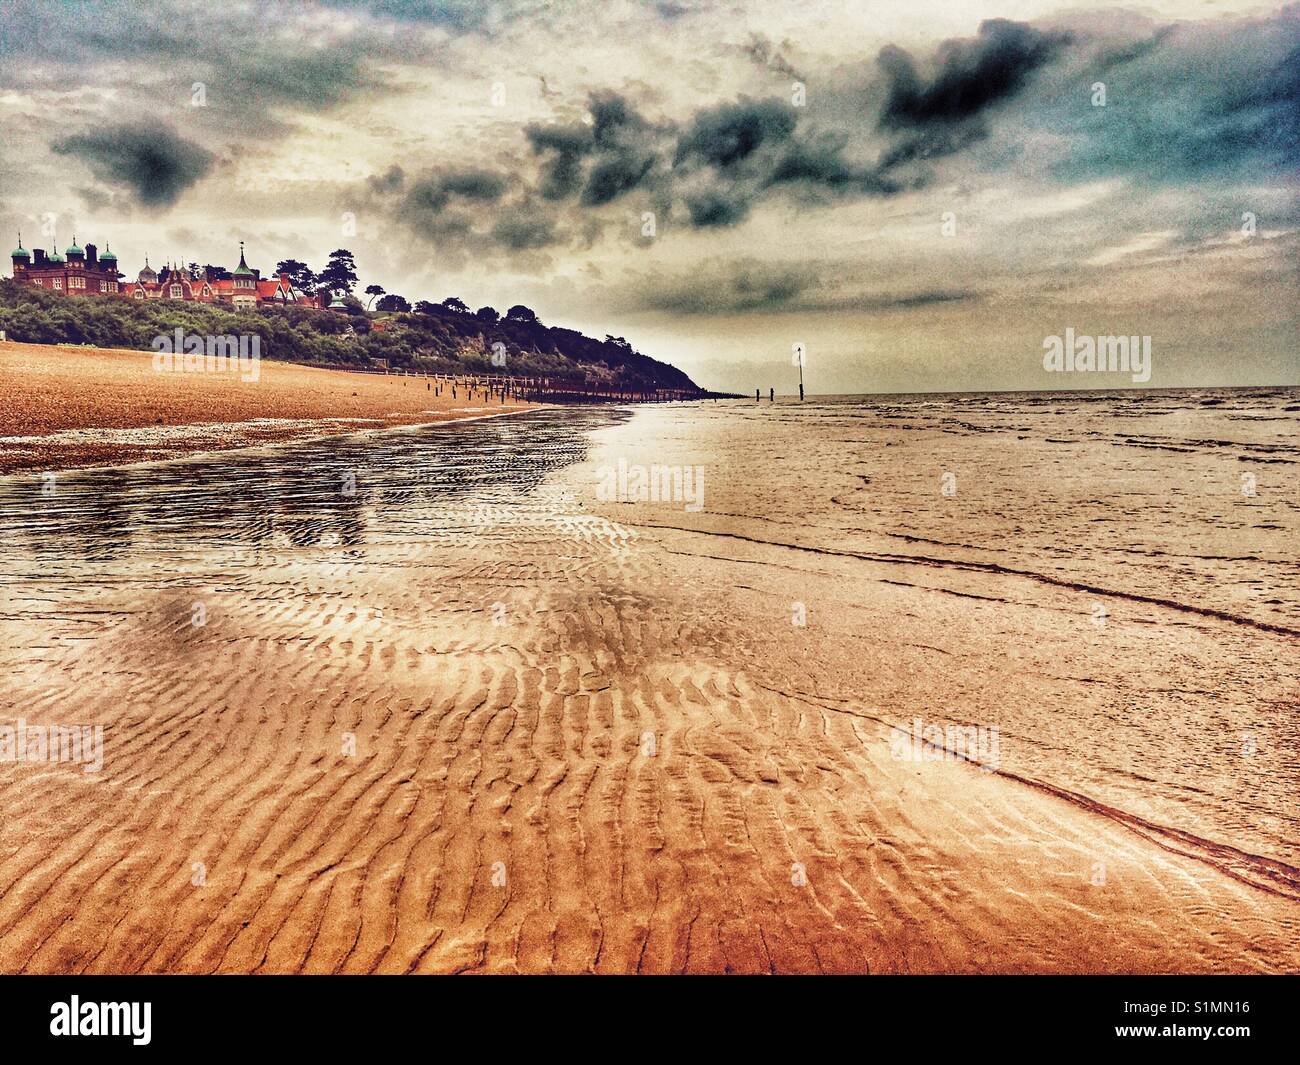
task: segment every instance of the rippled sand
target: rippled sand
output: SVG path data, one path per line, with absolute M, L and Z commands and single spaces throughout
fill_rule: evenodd
M 50 497 L 33 476 L 0 480 L 0 721 L 103 724 L 104 768 L 0 763 L 0 969 L 43 972 L 1295 971 L 1300 965 L 1296 806 L 1296 418 L 1294 393 L 1106 401 L 943 399 L 552 412 L 63 476 Z M 704 466 L 704 506 L 597 499 L 602 474 L 620 461 Z M 997 771 L 898 742 L 916 721 L 998 728 Z M 1242 496 L 1240 472 L 1257 472 L 1256 496 Z

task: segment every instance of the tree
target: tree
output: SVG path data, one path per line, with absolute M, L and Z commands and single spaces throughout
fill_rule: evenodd
M 438 305 L 426 300 L 416 301 L 414 308 L 415 313 L 422 315 L 434 315 L 439 309 Z
M 461 300 L 455 297 L 449 297 L 443 301 L 442 306 L 448 310 L 456 313 L 469 314 L 469 307 Z
M 490 324 L 496 323 L 500 317 L 499 313 L 492 306 L 485 306 L 479 308 L 475 313 L 475 317 Z
M 206 264 L 203 269 L 207 277 L 210 281 L 226 280 L 230 279 L 231 274 L 228 269 L 210 264 Z
M 522 305 L 514 305 L 507 311 L 506 316 L 507 320 L 528 323 L 538 323 L 537 315 L 530 309 Z
M 367 308 L 375 296 L 383 296 L 386 290 L 381 286 L 377 284 L 371 284 L 365 288 L 365 294 L 372 299 L 367 300 Z
M 332 291 L 343 291 L 351 295 L 358 278 L 352 253 L 345 249 L 336 249 L 330 255 L 326 266 L 315 279 L 319 285 Z
M 411 306 L 408 301 L 399 295 L 393 294 L 387 294 L 380 299 L 377 305 L 376 309 L 380 311 L 406 312 L 411 310 Z
M 284 275 L 292 288 L 302 292 L 310 292 L 318 283 L 316 276 L 312 270 L 303 262 L 295 259 L 287 259 L 278 263 L 276 267 L 277 276 Z

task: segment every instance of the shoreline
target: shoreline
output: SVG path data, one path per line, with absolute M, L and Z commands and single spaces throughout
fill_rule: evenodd
M 233 373 L 165 373 L 154 371 L 151 351 L 28 344 L 0 341 L 0 475 L 113 468 L 258 446 L 410 427 L 419 427 L 544 408 L 544 404 L 491 397 L 461 386 L 454 395 L 435 393 L 429 378 L 363 373 L 269 361 L 260 362 L 256 381 L 245 381 Z
M 406 423 L 333 432 L 309 433 L 209 449 L 193 450 L 171 456 L 130 461 L 110 462 L 101 464 L 60 467 L 32 467 L 13 469 L 0 469 L 0 485 L 7 480 L 29 476 L 34 473 L 79 474 L 138 468 L 148 468 L 189 461 L 207 461 L 225 454 L 269 451 L 278 448 L 338 438 L 363 438 L 384 434 L 441 427 L 506 417 L 556 408 L 552 405 L 534 404 L 526 407 L 426 422 Z

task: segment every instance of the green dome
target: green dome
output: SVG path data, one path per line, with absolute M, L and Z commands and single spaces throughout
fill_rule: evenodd
M 117 262 L 117 256 L 106 248 L 104 253 L 99 257 L 101 261 L 108 261 Z
M 75 243 L 75 237 L 74 239 L 74 243 L 65 250 L 65 255 L 70 256 L 80 256 L 84 257 L 84 250 Z
M 30 253 L 25 249 L 20 246 L 11 253 L 11 258 L 16 259 L 30 260 Z
M 57 249 L 53 249 L 47 261 L 53 263 L 64 263 L 64 258 L 58 253 Z
M 343 301 L 339 292 L 334 292 L 332 300 L 329 305 L 329 309 L 346 309 L 347 305 Z

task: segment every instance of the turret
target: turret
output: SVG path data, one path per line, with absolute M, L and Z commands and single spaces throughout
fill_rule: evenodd
M 13 272 L 16 277 L 30 265 L 31 258 L 30 254 L 23 246 L 21 242 L 21 235 L 19 232 L 18 237 L 18 247 L 11 253 L 11 257 L 13 264 Z
M 234 289 L 251 289 L 255 287 L 255 278 L 253 272 L 246 264 L 244 250 L 244 242 L 240 241 L 241 256 L 238 266 L 232 271 L 233 285 Z

